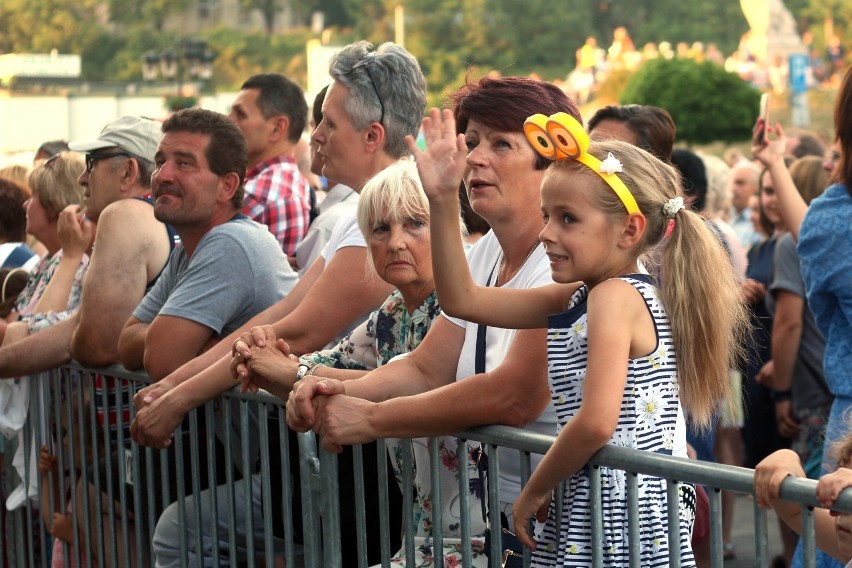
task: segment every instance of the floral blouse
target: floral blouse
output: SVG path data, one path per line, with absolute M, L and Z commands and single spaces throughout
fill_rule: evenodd
M 299 359 L 304 362 L 314 362 L 324 366 L 343 369 L 371 370 L 383 365 L 396 356 L 412 351 L 421 341 L 440 312 L 436 292 L 432 293 L 413 313 L 409 314 L 399 290 L 395 290 L 385 301 L 380 309 L 372 313 L 367 320 L 347 335 L 334 348 L 304 355 Z
M 69 317 L 75 313 L 79 307 L 81 298 L 83 281 L 89 262 L 89 256 L 84 254 L 75 276 L 69 295 L 65 311 L 53 312 L 33 313 L 37 304 L 59 265 L 62 255 L 61 250 L 52 256 L 43 258 L 30 275 L 26 288 L 19 296 L 16 308 L 19 314 L 17 320 L 28 323 L 30 334 L 35 333 Z
M 398 290 L 393 292 L 379 309 L 341 341 L 335 348 L 302 356 L 299 360 L 336 368 L 371 370 L 383 365 L 396 356 L 412 351 L 422 340 L 440 312 L 437 296 L 434 292 L 410 315 L 406 308 L 401 294 Z M 442 436 L 438 441 L 441 462 L 439 466 L 441 484 L 443 531 L 443 554 L 446 566 L 460 565 L 462 550 L 458 501 L 458 484 L 459 468 L 462 462 L 466 463 L 471 484 L 470 517 L 472 524 L 472 534 L 480 536 L 484 528 L 481 524 L 482 506 L 474 451 L 478 444 L 468 448 L 466 459 L 458 459 L 456 438 Z M 403 445 L 409 445 L 413 453 L 414 470 L 413 477 L 416 503 L 414 509 L 415 537 L 415 567 L 433 566 L 435 552 L 430 535 L 433 509 L 428 438 L 412 439 L 386 439 L 387 445 L 398 483 L 402 484 L 402 459 Z M 481 537 L 474 537 L 471 542 L 474 567 L 485 566 L 487 560 L 483 553 Z M 391 567 L 405 567 L 405 548 L 391 558 Z

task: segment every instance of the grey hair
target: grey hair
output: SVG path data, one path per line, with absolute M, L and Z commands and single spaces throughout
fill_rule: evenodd
M 138 174 L 137 185 L 149 189 L 151 184 L 151 178 L 156 167 L 153 161 L 147 159 L 131 153 L 129 157 L 135 160 L 138 166 Z M 123 163 L 116 160 L 110 160 L 111 164 L 110 165 L 111 171 L 116 171 L 121 167 Z
M 381 118 L 386 136 L 385 152 L 396 159 L 409 155 L 404 139 L 406 135 L 417 136 L 426 108 L 426 83 L 417 61 L 406 49 L 391 42 L 382 43 L 373 53 L 369 74 L 365 66 L 354 67 L 366 58 L 372 44 L 366 41 L 358 41 L 345 47 L 332 58 L 329 71 L 332 78 L 348 88 L 350 94 L 344 108 L 356 130 L 362 130 Z M 385 109 L 382 118 L 382 104 Z

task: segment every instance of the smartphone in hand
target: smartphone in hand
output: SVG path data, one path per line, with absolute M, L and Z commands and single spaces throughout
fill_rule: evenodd
M 766 136 L 766 130 L 768 125 L 769 109 L 769 93 L 763 93 L 760 98 L 759 115 L 755 126 L 753 138 L 753 143 L 757 145 L 762 145 L 767 143 Z

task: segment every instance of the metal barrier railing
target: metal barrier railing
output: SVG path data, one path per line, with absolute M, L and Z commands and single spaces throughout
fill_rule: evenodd
M 187 416 L 168 450 L 144 449 L 129 441 L 128 426 L 135 416 L 131 394 L 149 382 L 146 375 L 117 368 L 90 370 L 71 364 L 31 379 L 29 418 L 22 433 L 24 485 L 38 474 L 38 505 L 29 499 L 2 520 L 0 566 L 48 566 L 52 554 L 63 554 L 67 566 L 150 566 L 157 551 L 159 561 L 181 566 L 209 566 L 272 566 L 281 561 L 288 567 L 368 566 L 370 562 L 387 566 L 401 536 L 407 562 L 411 565 L 419 517 L 412 483 L 413 459 L 410 444 L 400 444 L 402 496 L 394 498 L 397 487 L 382 439 L 374 446 L 355 447 L 340 457 L 318 449 L 313 434 L 294 435 L 285 427 L 282 401 L 269 395 L 228 393 Z M 722 567 L 721 490 L 752 494 L 754 470 L 705 463 L 607 445 L 591 459 L 593 487 L 596 468 L 604 466 L 627 471 L 628 519 L 638 519 L 637 473 L 666 478 L 669 500 L 678 500 L 677 483 L 701 483 L 710 489 L 712 566 Z M 529 478 L 532 454 L 545 454 L 554 438 L 504 426 L 489 426 L 458 433 L 456 456 L 468 456 L 471 440 L 487 449 L 491 479 L 499 479 L 501 452 L 520 450 L 522 483 Z M 818 506 L 815 481 L 789 478 L 782 486 L 781 497 L 802 504 L 805 566 L 814 566 L 814 530 L 812 508 Z M 470 533 L 481 519 L 471 518 L 480 505 L 470 502 L 470 468 L 458 467 L 462 566 L 473 566 L 475 534 Z M 754 508 L 756 566 L 768 565 L 766 510 Z M 66 513 L 65 536 L 70 542 L 52 551 L 44 523 Z M 438 442 L 433 438 L 427 442 L 431 461 L 432 503 L 441 503 Z M 56 472 L 52 478 L 32 467 L 43 445 L 56 457 Z M 486 484 L 490 526 L 499 526 L 499 483 Z M 436 551 L 443 550 L 441 506 L 432 509 L 430 541 Z M 630 521 L 630 533 L 631 565 L 638 566 L 638 522 Z M 669 509 L 669 542 L 679 543 L 677 506 Z M 4 496 L 15 476 L 10 466 L 16 444 L 7 444 Z M 592 507 L 593 540 L 601 536 L 600 502 Z M 852 513 L 852 495 L 842 495 L 835 507 Z M 389 511 L 401 502 L 402 536 Z M 499 539 L 492 540 L 491 566 L 499 566 Z M 679 566 L 679 550 L 671 546 L 671 566 Z M 594 566 L 604 566 L 600 551 L 593 557 Z M 436 554 L 433 565 L 443 567 L 443 555 Z M 346 474 L 338 476 L 339 463 Z M 531 556 L 524 552 L 525 567 Z

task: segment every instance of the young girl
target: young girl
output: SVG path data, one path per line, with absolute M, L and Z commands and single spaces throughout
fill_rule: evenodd
M 553 281 L 564 284 L 529 290 L 476 287 L 467 271 L 458 234 L 457 181 L 464 169 L 464 139 L 455 135 L 450 113 L 433 110 L 423 125 L 428 148 L 421 153 L 410 143 L 430 202 L 434 273 L 443 308 L 454 316 L 498 327 L 548 327 L 548 375 L 560 425 L 559 436 L 513 505 L 514 527 L 521 541 L 534 550 L 534 566 L 584 566 L 592 563 L 590 480 L 584 465 L 597 450 L 609 444 L 686 457 L 685 432 L 680 403 L 697 426 L 707 427 L 717 406 L 731 396 L 728 372 L 737 357 L 746 317 L 739 295 L 739 284 L 727 255 L 700 216 L 684 208 L 679 177 L 674 169 L 634 146 L 618 141 L 590 143 L 580 123 L 564 114 L 532 117 L 527 121 L 526 135 L 537 152 L 556 161 L 545 174 L 540 191 L 544 225 L 540 237 L 550 259 Z M 641 566 L 668 566 L 666 481 L 640 475 Z M 625 473 L 602 467 L 604 535 L 600 548 L 606 566 L 622 566 L 628 563 Z M 681 566 L 694 566 L 690 543 L 694 489 L 684 484 L 681 493 Z M 561 525 L 557 525 L 552 490 L 566 479 Z M 640 269 L 639 256 L 656 251 L 662 262 L 643 258 L 643 267 L 662 275 L 662 287 Z M 532 516 L 545 523 L 536 541 L 527 533 L 526 523 Z
M 817 496 L 824 508 L 813 509 L 817 547 L 839 561 L 848 563 L 846 568 L 852 568 L 852 514 L 828 511 L 843 490 L 852 486 L 852 464 L 852 434 L 848 434 L 837 442 L 831 449 L 838 466 L 837 470 L 820 478 L 817 488 Z M 789 476 L 805 478 L 805 473 L 798 455 L 794 451 L 784 449 L 771 454 L 758 464 L 755 470 L 755 492 L 759 505 L 774 509 L 777 515 L 795 531 L 800 534 L 802 526 L 801 508 L 798 504 L 778 500 L 782 482 Z

